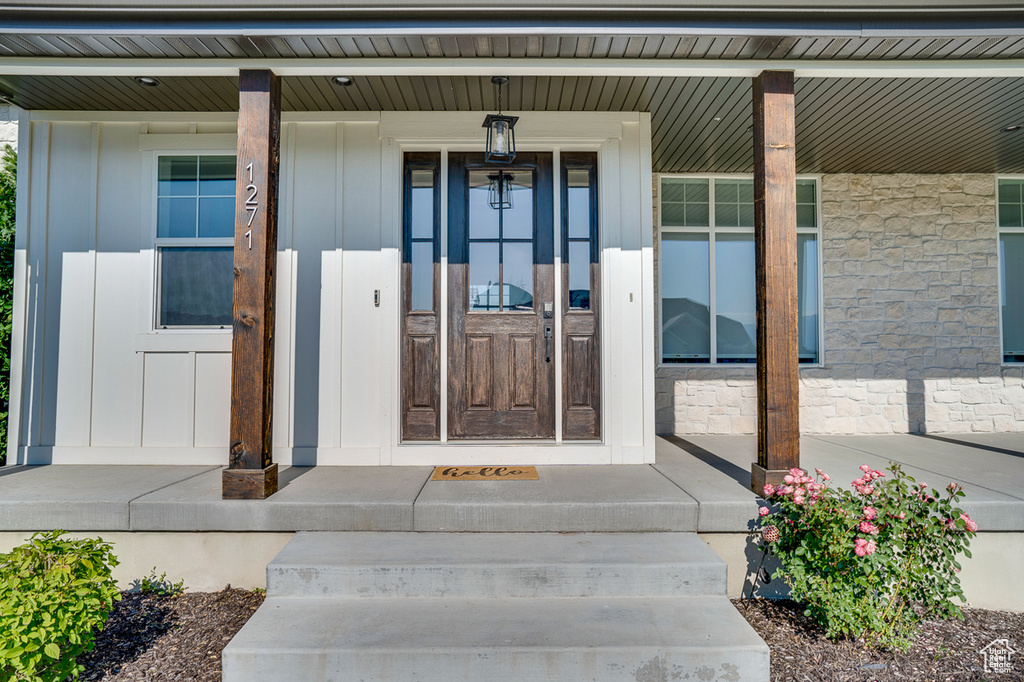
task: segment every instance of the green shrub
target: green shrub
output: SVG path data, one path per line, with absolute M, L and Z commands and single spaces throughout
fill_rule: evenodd
M 162 572 L 159 576 L 156 573 L 156 567 L 154 566 L 149 575 L 133 582 L 133 587 L 138 589 L 141 594 L 148 595 L 150 594 L 162 597 L 176 597 L 184 593 L 186 587 L 183 580 L 176 582 L 168 581 L 166 572 Z
M 781 486 L 765 485 L 764 496 L 776 508 L 761 507 L 761 549 L 780 557 L 782 578 L 791 586 L 793 598 L 806 604 L 806 614 L 821 624 L 829 637 L 848 636 L 863 638 L 868 645 L 907 649 L 917 624 L 923 617 L 964 617 L 954 599 L 964 600 L 958 577 L 960 566 L 956 558 L 961 552 L 970 558 L 969 543 L 979 527 L 954 503 L 964 495 L 959 485 L 950 482 L 944 495 L 904 474 L 898 464 L 890 465 L 891 478 L 863 464 L 861 477 L 852 482 L 853 491 L 830 488 L 828 475 L 817 469 L 817 480 L 799 469 L 792 469 Z
M 17 155 L 9 145 L 5 145 L 0 160 L 0 466 L 4 465 L 6 458 L 10 363 L 10 348 L 13 300 L 13 266 L 15 219 L 15 194 Z
M 119 562 L 111 552 L 112 546 L 99 539 L 61 539 L 62 531 L 34 534 L 27 543 L 0 557 L 0 679 L 36 682 L 64 682 L 69 676 L 76 680 L 83 669 L 75 660 L 78 656 L 92 649 L 96 635 L 106 622 L 114 602 L 121 597 L 110 571 Z

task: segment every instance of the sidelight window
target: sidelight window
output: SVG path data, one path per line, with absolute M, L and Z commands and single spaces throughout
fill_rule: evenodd
M 406 172 L 405 229 L 405 262 L 409 269 L 407 301 L 409 312 L 435 312 L 436 287 L 435 264 L 439 259 L 439 223 L 440 219 L 438 181 L 439 167 L 432 155 L 423 155 L 429 158 L 417 158 L 407 164 Z
M 162 156 L 158 158 L 156 247 L 158 258 L 158 286 L 156 323 L 159 328 L 180 327 L 226 327 L 232 325 L 233 251 L 236 161 L 234 156 Z
M 663 363 L 753 363 L 756 359 L 756 337 L 753 182 L 750 178 L 662 176 L 660 184 L 659 202 L 661 322 L 661 355 Z M 797 179 L 798 346 L 800 363 L 817 363 L 819 356 L 819 252 L 820 234 L 816 179 Z

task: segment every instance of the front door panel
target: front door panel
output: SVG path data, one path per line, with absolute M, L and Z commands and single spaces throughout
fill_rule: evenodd
M 449 437 L 479 439 L 554 438 L 554 318 L 552 192 L 551 153 L 520 153 L 509 167 L 484 163 L 482 154 L 449 154 L 449 256 L 448 279 L 449 333 Z

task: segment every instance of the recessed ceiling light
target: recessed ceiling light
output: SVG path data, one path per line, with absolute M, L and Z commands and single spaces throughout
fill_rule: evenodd
M 351 77 L 345 76 L 336 76 L 331 79 L 334 84 L 343 86 L 347 86 L 352 85 L 353 81 Z
M 1011 125 L 1002 129 L 1003 132 L 1011 132 L 1016 131 L 1021 129 L 1023 127 L 1020 125 Z
M 159 85 L 159 81 L 151 77 L 142 76 L 134 78 L 135 82 L 141 85 L 148 87 L 155 87 Z

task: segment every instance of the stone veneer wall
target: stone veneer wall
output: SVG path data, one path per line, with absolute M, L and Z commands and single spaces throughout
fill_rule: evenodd
M 1000 347 L 995 178 L 991 175 L 836 175 L 826 175 L 821 179 L 824 313 L 823 365 L 800 369 L 800 425 L 805 434 L 875 434 L 917 432 L 1024 431 L 1024 366 L 1001 366 Z M 681 365 L 657 369 L 657 432 L 665 434 L 748 434 L 754 432 L 756 396 L 754 368 Z
M 10 144 L 15 150 L 17 149 L 18 113 L 18 109 L 10 105 L 0 103 L 0 150 L 6 144 Z

